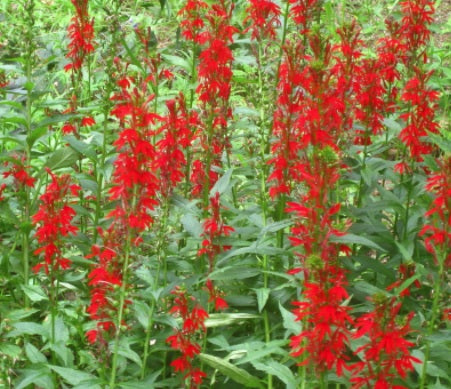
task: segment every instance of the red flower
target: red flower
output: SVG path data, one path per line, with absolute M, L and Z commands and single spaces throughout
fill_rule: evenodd
M 248 8 L 246 10 L 247 15 L 244 20 L 243 24 L 251 23 L 244 31 L 245 33 L 252 29 L 251 37 L 260 41 L 265 38 L 276 39 L 276 33 L 275 28 L 281 24 L 280 18 L 280 7 L 272 1 L 268 0 L 250 0 Z
M 40 196 L 41 204 L 37 212 L 32 218 L 33 223 L 38 226 L 35 234 L 41 247 L 35 250 L 36 256 L 44 252 L 44 261 L 33 267 L 34 272 L 38 272 L 43 267 L 47 274 L 51 271 L 69 268 L 71 261 L 62 256 L 62 238 L 70 234 L 75 234 L 78 228 L 71 224 L 76 213 L 75 210 L 68 205 L 68 195 L 76 196 L 80 188 L 76 185 L 70 183 L 70 175 L 55 176 L 48 168 L 47 171 L 51 175 L 52 182 L 48 185 L 44 194 Z
M 430 208 L 425 215 L 428 219 L 428 223 L 424 226 L 420 232 L 420 236 L 425 236 L 425 246 L 428 251 L 434 255 L 435 262 L 438 264 L 444 254 L 444 263 L 447 267 L 451 266 L 451 253 L 449 249 L 451 245 L 451 158 L 449 155 L 442 160 L 437 161 L 440 170 L 429 177 L 426 186 L 426 190 L 432 193 L 434 197 Z
M 16 190 L 19 190 L 26 186 L 30 187 L 30 188 L 34 187 L 35 180 L 28 172 L 30 166 L 24 166 L 23 163 L 25 161 L 25 157 L 13 157 L 13 162 L 5 162 L 5 166 L 12 165 L 9 170 L 3 172 L 3 177 L 8 179 L 9 175 L 13 177 L 15 182 Z
M 208 302 L 214 302 L 216 311 L 220 311 L 225 309 L 229 307 L 226 301 L 222 298 L 224 294 L 220 289 L 214 286 L 212 281 L 209 279 L 207 279 L 206 284 L 206 288 L 209 294 L 209 298 Z
M 69 51 L 66 56 L 71 59 L 71 63 L 67 65 L 63 68 L 67 71 L 71 70 L 76 71 L 80 69 L 87 55 L 94 51 L 93 40 L 94 36 L 93 19 L 89 21 L 88 8 L 88 0 L 71 0 L 71 1 L 75 8 L 76 12 L 76 16 L 72 18 L 72 22 L 68 29 L 70 40 L 69 46 Z
M 81 126 L 89 126 L 87 127 L 94 125 L 96 123 L 94 119 L 95 118 L 89 117 L 84 117 L 81 122 Z
M 400 99 L 409 104 L 408 111 L 400 116 L 406 123 L 399 136 L 402 142 L 408 147 L 411 157 L 418 161 L 423 161 L 423 155 L 430 154 L 434 148 L 432 144 L 428 143 L 426 138 L 429 133 L 438 133 L 438 124 L 434 119 L 436 106 L 435 102 L 438 98 L 438 92 L 431 90 L 427 87 L 427 83 L 432 73 L 423 73 L 417 68 L 415 76 L 410 79 L 406 85 Z
M 213 271 L 214 259 L 221 251 L 229 249 L 229 246 L 220 245 L 218 241 L 221 237 L 230 235 L 230 233 L 234 231 L 234 228 L 225 224 L 222 220 L 220 212 L 220 196 L 218 192 L 216 192 L 215 196 L 210 198 L 210 202 L 209 211 L 211 212 L 211 216 L 204 221 L 203 227 L 204 231 L 202 234 L 205 238 L 202 243 L 202 248 L 198 251 L 198 255 L 205 255 L 208 257 L 210 265 L 209 272 Z
M 157 151 L 156 164 L 160 171 L 160 191 L 164 197 L 168 197 L 173 188 L 183 179 L 185 173 L 183 168 L 186 164 L 185 156 L 182 150 L 190 146 L 193 138 L 193 132 L 192 128 L 197 120 L 195 115 L 187 112 L 184 96 L 181 93 L 176 99 L 167 101 L 166 105 L 169 113 L 162 119 L 162 126 L 158 129 L 157 133 L 162 134 L 162 138 L 156 144 Z
M 311 21 L 316 12 L 319 12 L 322 2 L 317 0 L 289 0 L 290 4 L 292 4 L 290 15 L 296 23 L 302 27 L 301 33 L 304 34 L 308 32 Z
M 175 305 L 171 308 L 170 312 L 175 315 L 181 317 L 183 324 L 181 329 L 175 329 L 174 334 L 165 339 L 172 349 L 180 351 L 182 355 L 178 358 L 174 360 L 170 364 L 176 372 L 185 372 L 184 379 L 190 379 L 190 388 L 198 388 L 201 384 L 204 377 L 206 377 L 205 373 L 194 367 L 192 363 L 195 356 L 201 352 L 201 348 L 197 340 L 206 330 L 204 322 L 208 318 L 208 314 L 200 305 L 196 304 L 191 308 L 190 302 L 196 301 L 193 297 L 187 295 L 186 291 L 178 287 L 171 293 L 176 296 L 174 300 Z
M 374 311 L 363 315 L 356 321 L 357 331 L 354 336 L 355 338 L 368 337 L 370 341 L 356 349 L 355 354 L 361 355 L 362 361 L 353 365 L 352 389 L 356 389 L 373 384 L 377 387 L 395 388 L 393 381 L 398 376 L 405 378 L 408 371 L 413 370 L 413 363 L 422 363 L 419 359 L 411 356 L 409 350 L 414 344 L 404 338 L 411 332 L 409 323 L 414 313 L 409 314 L 404 324 L 398 324 L 397 317 L 402 303 L 396 303 L 395 297 L 390 299 L 382 295 L 372 298 L 375 305 Z
M 0 201 L 3 201 L 5 199 L 2 195 L 4 190 L 7 186 L 4 182 L 1 186 L 0 184 Z
M 431 32 L 428 27 L 433 21 L 433 15 L 435 11 L 434 6 L 434 1 L 428 0 L 408 0 L 400 2 L 403 16 L 400 31 L 401 38 L 405 40 L 407 49 L 410 51 L 409 55 L 412 61 L 416 61 L 422 54 L 425 62 L 426 60 L 425 53 L 417 52 L 421 47 L 425 46 L 431 34 Z M 414 57 L 415 53 L 418 57 Z
M 327 263 L 322 264 L 319 258 L 314 262 L 310 263 L 306 273 L 312 281 L 304 283 L 304 291 L 305 301 L 293 303 L 297 308 L 293 311 L 299 321 L 304 320 L 304 328 L 301 333 L 292 337 L 290 344 L 293 356 L 297 357 L 302 356 L 302 361 L 299 365 L 309 364 L 314 367 L 316 374 L 334 368 L 338 376 L 343 375 L 343 368 L 348 369 L 346 364 L 348 360 L 347 350 L 350 334 L 348 326 L 352 323 L 352 319 L 349 315 L 350 308 L 342 304 L 349 297 L 344 287 L 347 285 L 342 269 Z
M 74 133 L 76 132 L 76 128 L 73 124 L 69 123 L 65 123 L 61 129 L 64 135 Z
M 181 23 L 182 30 L 182 34 L 185 39 L 193 41 L 199 43 L 199 39 L 200 33 L 204 25 L 203 15 L 204 11 L 209 6 L 204 1 L 200 0 L 187 0 L 186 5 L 180 10 L 178 14 L 184 18 Z

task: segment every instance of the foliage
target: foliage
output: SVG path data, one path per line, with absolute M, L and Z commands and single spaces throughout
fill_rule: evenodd
M 0 11 L 0 387 L 11 388 L 266 388 L 445 388 L 451 386 L 450 331 L 451 198 L 450 57 L 451 11 L 448 1 L 410 0 L 399 1 L 293 0 L 288 1 L 68 0 L 61 1 L 3 0 Z

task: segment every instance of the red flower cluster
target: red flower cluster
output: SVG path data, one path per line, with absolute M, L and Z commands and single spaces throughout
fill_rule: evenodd
M 187 295 L 186 291 L 178 287 L 171 293 L 176 296 L 174 300 L 175 305 L 171 308 L 170 313 L 177 317 L 182 318 L 182 329 L 176 329 L 174 334 L 168 337 L 166 341 L 169 343 L 171 348 L 181 352 L 181 356 L 174 360 L 170 364 L 176 372 L 180 372 L 185 373 L 184 378 L 190 380 L 190 388 L 197 388 L 202 384 L 202 380 L 206 377 L 205 373 L 199 369 L 193 366 L 193 360 L 201 351 L 201 346 L 196 342 L 199 336 L 206 332 L 205 321 L 208 317 L 208 313 L 196 302 L 191 309 L 191 302 L 195 302 L 194 297 Z
M 163 119 L 161 127 L 157 130 L 156 135 L 163 135 L 156 145 L 157 152 L 156 165 L 160 172 L 160 192 L 164 198 L 168 197 L 174 187 L 183 179 L 184 175 L 183 168 L 186 164 L 185 156 L 182 150 L 185 149 L 191 145 L 193 134 L 193 129 L 198 123 L 198 119 L 195 112 L 188 112 L 184 96 L 181 92 L 177 98 L 166 102 L 168 113 Z
M 335 224 L 340 205 L 332 203 L 328 197 L 340 176 L 341 165 L 337 141 L 343 130 L 346 106 L 343 97 L 345 93 L 340 89 L 350 84 L 337 77 L 343 76 L 343 72 L 333 70 L 331 45 L 313 32 L 308 39 L 313 55 L 307 57 L 302 46 L 285 47 L 286 57 L 281 67 L 279 90 L 278 108 L 274 116 L 274 134 L 283 136 L 272 146 L 277 155 L 269 162 L 276 165 L 270 179 L 279 183 L 270 191 L 271 195 L 291 192 L 291 183 L 302 185 L 304 193 L 299 201 L 288 202 L 286 212 L 294 214 L 296 224 L 292 227 L 290 240 L 293 246 L 303 249 L 298 254 L 303 264 L 301 268 L 295 269 L 291 273 L 303 271 L 305 281 L 302 301 L 293 303 L 298 307 L 294 310 L 297 320 L 303 320 L 303 331 L 291 339 L 292 356 L 302 357 L 300 364 L 310 364 L 318 374 L 334 367 L 338 375 L 342 374 L 348 358 L 346 354 L 349 336 L 348 326 L 352 323 L 348 308 L 343 305 L 347 297 L 345 273 L 339 263 L 339 252 L 349 253 L 349 248 L 332 242 L 331 237 L 344 234 Z M 304 68 L 299 68 L 300 61 L 305 63 Z
M 385 112 L 385 103 L 384 96 L 386 91 L 383 85 L 383 80 L 380 76 L 380 65 L 378 60 L 369 59 L 363 61 L 360 71 L 358 75 L 359 85 L 355 98 L 357 103 L 355 110 L 355 117 L 361 124 L 364 130 L 356 130 L 357 135 L 354 141 L 355 144 L 363 145 L 367 145 L 371 144 L 370 135 L 376 135 L 382 132 L 383 128 L 383 115 Z
M 119 154 L 114 163 L 113 185 L 110 191 L 110 201 L 116 201 L 116 208 L 107 216 L 114 220 L 106 232 L 101 231 L 103 242 L 103 249 L 93 245 L 92 252 L 88 257 L 98 257 L 98 261 L 89 275 L 91 288 L 91 303 L 88 310 L 92 319 L 98 321 L 95 329 L 87 333 L 88 340 L 93 343 L 99 341 L 105 345 L 106 334 L 114 332 L 115 326 L 113 318 L 119 308 L 113 301 L 118 299 L 114 292 L 123 282 L 122 266 L 123 260 L 123 247 L 131 242 L 137 246 L 140 242 L 139 234 L 152 224 L 152 218 L 149 212 L 153 210 L 157 203 L 156 194 L 159 187 L 159 181 L 154 173 L 156 152 L 152 142 L 154 134 L 150 127 L 158 120 L 159 116 L 150 112 L 149 106 L 155 95 L 147 93 L 149 77 L 144 80 L 139 80 L 129 77 L 123 77 L 117 82 L 121 90 L 111 98 L 117 103 L 111 113 L 118 118 L 122 130 L 114 144 Z
M 33 223 L 38 226 L 35 234 L 41 247 L 34 251 L 35 256 L 44 253 L 44 261 L 33 267 L 33 271 L 38 272 L 43 267 L 46 273 L 69 268 L 71 261 L 63 256 L 62 251 L 63 244 L 62 239 L 69 234 L 75 234 L 78 228 L 71 224 L 76 212 L 69 204 L 68 196 L 78 196 L 79 186 L 70 183 L 71 178 L 70 175 L 63 175 L 59 177 L 55 175 L 47 168 L 47 172 L 51 175 L 52 182 L 48 185 L 44 194 L 40 196 L 41 204 L 37 212 L 32 218 Z
M 103 242 L 103 249 L 94 244 L 91 252 L 86 258 L 98 257 L 99 262 L 93 270 L 88 275 L 89 281 L 88 285 L 92 287 L 91 292 L 91 301 L 87 310 L 91 319 L 97 321 L 96 328 L 91 330 L 86 333 L 88 340 L 91 344 L 98 342 L 104 345 L 107 343 L 107 334 L 112 335 L 117 327 L 112 319 L 116 313 L 118 308 L 115 302 L 119 298 L 113 294 L 122 284 L 122 275 L 119 255 L 123 241 L 123 237 L 118 230 L 111 228 L 107 232 L 100 231 Z
M 346 363 L 349 358 L 346 354 L 350 333 L 347 328 L 353 321 L 349 314 L 351 308 L 341 305 L 349 296 L 345 289 L 347 285 L 343 270 L 338 266 L 327 262 L 323 259 L 312 255 L 307 260 L 308 273 L 310 281 L 306 280 L 303 293 L 305 301 L 292 303 L 297 307 L 293 312 L 296 316 L 296 320 L 304 321 L 304 330 L 291 338 L 290 345 L 294 357 L 303 356 L 303 361 L 298 365 L 306 365 L 311 363 L 314 367 L 317 374 L 335 368 L 338 376 L 343 375 L 343 368 L 349 369 Z
M 233 35 L 238 30 L 229 24 L 233 7 L 232 3 L 228 9 L 224 1 L 222 0 L 216 4 L 213 4 L 205 15 L 206 29 L 199 34 L 199 43 L 206 46 L 200 53 L 198 69 L 199 84 L 196 91 L 199 95 L 202 110 L 201 117 L 202 127 L 198 135 L 205 159 L 195 160 L 191 180 L 194 184 L 193 195 L 199 195 L 202 190 L 207 191 L 212 187 L 218 178 L 218 174 L 212 168 L 221 166 L 222 153 L 230 148 L 227 131 L 227 121 L 231 116 L 231 110 L 228 103 L 231 87 L 233 54 L 229 46 L 233 41 Z
M 6 198 L 3 197 L 3 192 L 6 188 L 7 186 L 4 182 L 1 186 L 0 184 L 0 201 L 2 201 Z
M 11 176 L 13 177 L 15 182 L 16 190 L 20 190 L 22 188 L 26 186 L 30 187 L 34 187 L 35 179 L 29 175 L 28 171 L 27 171 L 29 167 L 23 165 L 24 161 L 25 161 L 25 157 L 19 158 L 21 157 L 13 157 L 11 162 L 6 161 L 4 164 L 7 168 L 9 164 L 13 165 L 7 171 L 3 172 L 3 177 L 7 178 Z
M 411 332 L 410 323 L 414 313 L 409 314 L 404 323 L 400 324 L 398 314 L 401 308 L 401 303 L 397 303 L 395 298 L 388 298 L 383 295 L 372 298 L 375 305 L 374 311 L 363 315 L 356 321 L 357 331 L 354 338 L 369 337 L 369 342 L 356 349 L 355 354 L 361 354 L 361 361 L 354 364 L 353 368 L 352 389 L 358 389 L 364 387 L 368 387 L 392 389 L 401 389 L 406 387 L 393 384 L 394 379 L 399 376 L 405 378 L 408 371 L 413 370 L 413 362 L 422 363 L 419 359 L 411 356 L 409 349 L 415 345 L 404 338 Z
M 273 125 L 272 132 L 276 139 L 271 148 L 273 158 L 267 162 L 273 165 L 273 170 L 267 181 L 275 181 L 275 185 L 270 188 L 269 193 L 272 198 L 276 197 L 282 193 L 289 194 L 291 191 L 292 182 L 297 178 L 298 174 L 295 164 L 298 158 L 298 153 L 301 148 L 295 128 L 295 124 L 300 110 L 299 101 L 302 97 L 302 90 L 299 88 L 302 77 L 302 70 L 299 65 L 303 59 L 303 47 L 299 45 L 293 46 L 289 42 L 285 48 L 285 53 L 284 60 L 279 69 L 279 81 L 278 88 L 279 94 L 277 100 L 276 109 L 273 116 Z
M 260 41 L 265 38 L 272 39 L 276 39 L 276 27 L 280 26 L 281 23 L 280 18 L 281 11 L 279 6 L 270 0 L 250 0 L 249 5 L 246 10 L 247 15 L 243 22 L 243 24 L 251 23 L 244 31 L 246 33 L 251 30 L 251 38 Z
M 76 16 L 72 18 L 72 22 L 68 29 L 70 40 L 69 47 L 69 51 L 66 56 L 71 59 L 71 62 L 63 68 L 67 71 L 72 70 L 77 70 L 81 68 L 85 58 L 90 53 L 94 51 L 93 40 L 94 36 L 93 19 L 89 21 L 88 6 L 88 0 L 71 0 L 76 10 Z
M 386 290 L 389 291 L 398 287 L 404 282 L 415 275 L 416 267 L 414 262 L 410 263 L 400 264 L 399 269 L 400 278 L 392 284 L 387 287 Z M 399 295 L 401 297 L 410 296 L 410 286 L 400 292 Z M 413 285 L 418 288 L 422 286 L 419 280 L 415 280 Z
M 433 254 L 437 265 L 443 256 L 444 263 L 446 267 L 451 267 L 451 198 L 451 157 L 447 156 L 441 161 L 437 161 L 441 170 L 428 178 L 426 190 L 434 194 L 435 197 L 430 208 L 425 215 L 431 221 L 422 228 L 420 236 L 426 236 L 425 241 L 426 249 Z
M 427 26 L 432 23 L 435 10 L 434 7 L 434 1 L 428 0 L 407 0 L 400 3 L 403 16 L 400 31 L 401 38 L 405 43 L 407 57 L 412 61 L 417 61 L 422 55 L 425 62 L 427 58 L 425 52 L 418 52 L 419 49 L 426 44 L 429 39 L 431 32 Z
M 220 197 L 218 192 L 216 192 L 215 196 L 210 198 L 209 212 L 211 216 L 204 221 L 203 229 L 204 231 L 202 235 L 204 239 L 202 243 L 202 247 L 198 252 L 198 256 L 205 255 L 209 258 L 209 272 L 213 271 L 214 259 L 220 252 L 230 249 L 230 246 L 219 245 L 217 241 L 221 236 L 227 236 L 234 231 L 233 227 L 225 225 L 221 218 L 220 209 Z
M 438 123 L 434 121 L 436 105 L 435 101 L 438 101 L 438 92 L 431 89 L 426 85 L 432 73 L 423 73 L 420 69 L 415 69 L 415 76 L 408 81 L 400 98 L 409 105 L 408 110 L 400 116 L 408 124 L 402 130 L 399 136 L 402 141 L 408 148 L 410 152 L 410 156 L 417 161 L 423 161 L 423 155 L 430 154 L 434 148 L 432 144 L 427 143 L 424 138 L 430 133 L 438 133 Z
M 200 0 L 187 0 L 185 6 L 179 11 L 178 15 L 183 17 L 183 20 L 181 21 L 182 33 L 183 37 L 188 40 L 195 42 L 200 43 L 200 33 L 204 27 L 204 22 L 203 18 L 204 10 L 209 7 L 204 1 Z
M 304 34 L 309 31 L 309 27 L 315 14 L 320 11 L 322 5 L 322 1 L 316 0 L 288 0 L 292 5 L 290 12 L 291 17 L 292 17 L 296 24 L 300 25 L 302 28 L 301 33 Z
M 220 311 L 225 309 L 229 307 L 228 306 L 227 302 L 223 299 L 224 293 L 218 288 L 214 286 L 213 282 L 209 279 L 206 282 L 206 288 L 209 294 L 209 298 L 208 302 L 214 302 L 214 306 L 216 311 Z
M 113 318 L 120 308 L 115 302 L 118 298 L 114 291 L 123 284 L 124 245 L 131 243 L 137 247 L 141 242 L 140 234 L 154 223 L 151 213 L 159 203 L 157 199 L 159 193 L 163 196 L 169 196 L 173 188 L 183 177 L 182 170 L 186 162 L 182 150 L 190 144 L 191 134 L 191 127 L 195 121 L 195 116 L 187 113 L 183 95 L 167 102 L 168 112 L 167 117 L 161 117 L 152 111 L 151 106 L 155 97 L 151 90 L 159 80 L 172 77 L 171 73 L 165 70 L 158 70 L 159 58 L 150 58 L 146 56 L 145 62 L 149 69 L 149 74 L 146 78 L 125 76 L 118 80 L 119 91 L 111 98 L 117 103 L 110 113 L 118 119 L 121 130 L 118 139 L 114 142 L 118 155 L 115 161 L 109 200 L 116 203 L 115 209 L 106 216 L 114 220 L 106 232 L 101 231 L 103 247 L 93 246 L 91 254 L 87 257 L 98 257 L 98 262 L 90 273 L 91 301 L 88 311 L 92 319 L 97 321 L 97 327 L 86 334 L 91 343 L 98 341 L 105 344 L 107 333 L 113 333 L 116 325 Z M 145 41 L 144 35 L 137 30 L 137 35 Z M 153 146 L 157 136 L 161 137 Z M 120 72 L 122 65 L 117 62 Z M 131 303 L 126 300 L 125 304 Z
M 133 229 L 138 233 L 144 230 L 151 225 L 152 221 L 150 213 L 157 204 L 156 195 L 159 185 L 158 179 L 154 172 L 155 168 L 155 159 L 157 154 L 152 143 L 154 133 L 150 125 L 155 125 L 160 116 L 152 112 L 149 107 L 154 95 L 147 92 L 147 84 L 150 80 L 150 76 L 140 81 L 129 77 L 125 77 L 119 80 L 120 91 L 111 98 L 118 103 L 110 113 L 119 119 L 122 130 L 114 144 L 119 154 L 114 164 L 115 169 L 112 180 L 114 185 L 110 190 L 110 199 L 118 202 L 116 208 L 108 216 L 114 218 L 115 222 L 122 226 Z
M 2 69 L 0 72 L 0 88 L 3 88 L 9 84 L 8 80 L 7 80 L 5 72 Z
M 65 56 L 72 61 L 64 67 L 65 71 L 72 71 L 72 82 L 74 87 L 76 82 L 73 75 L 78 74 L 78 82 L 80 82 L 82 75 L 81 70 L 86 57 L 94 50 L 93 42 L 94 36 L 93 19 L 89 21 L 88 6 L 88 0 L 70 0 L 75 7 L 76 15 L 72 18 L 72 22 L 68 28 L 70 42 L 68 46 L 70 52 Z M 78 126 L 85 127 L 89 127 L 95 124 L 94 118 L 87 116 L 79 122 L 72 119 L 64 124 L 61 130 L 65 134 L 77 133 Z M 77 94 L 74 92 L 71 98 L 69 107 L 63 113 L 77 113 L 78 103 Z

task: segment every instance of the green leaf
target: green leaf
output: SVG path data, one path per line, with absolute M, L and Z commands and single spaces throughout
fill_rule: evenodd
M 226 173 L 221 177 L 218 180 L 210 191 L 209 195 L 210 197 L 214 197 L 217 193 L 222 194 L 226 192 L 226 191 L 230 186 L 231 177 L 233 172 L 233 168 L 229 169 L 228 169 Z
M 14 137 L 12 136 L 6 136 L 2 135 L 1 137 L 0 135 L 0 141 L 2 141 L 2 143 L 7 142 L 12 142 L 25 146 L 25 143 L 24 138 L 22 135 L 18 135 Z
M 28 342 L 25 346 L 25 352 L 27 357 L 30 362 L 34 364 L 41 363 L 47 363 L 47 359 L 33 344 L 29 343 Z
M 400 242 L 396 241 L 395 242 L 395 243 L 399 250 L 402 256 L 405 261 L 410 261 L 412 258 L 413 253 L 414 249 L 414 245 L 413 242 L 406 242 L 402 244 Z
M 21 285 L 21 287 L 24 292 L 29 298 L 32 302 L 36 302 L 44 300 L 48 300 L 48 297 L 40 286 L 36 285 Z
M 252 362 L 252 364 L 256 369 L 260 370 L 277 377 L 285 384 L 287 389 L 296 389 L 298 386 L 295 377 L 290 369 L 286 366 L 278 362 L 271 360 L 269 360 L 262 363 L 258 362 Z
M 72 366 L 74 361 L 74 356 L 72 350 L 66 346 L 66 342 L 58 341 L 58 342 L 50 345 L 51 350 L 55 352 L 55 354 L 59 357 L 62 362 L 63 366 Z M 56 333 L 58 333 L 57 330 Z
M 280 230 L 284 229 L 292 225 L 293 223 L 293 221 L 289 220 L 282 220 L 284 221 L 280 221 L 272 223 L 264 227 L 261 232 L 261 235 L 263 235 L 267 233 L 271 233 L 276 232 Z
M 33 388 L 38 387 L 49 389 L 53 389 L 54 386 L 50 370 L 44 367 L 40 369 L 26 369 L 22 370 L 22 374 L 20 379 L 14 387 L 16 389 L 22 389 L 26 388 L 30 385 L 33 385 Z
M 12 344 L 3 342 L 1 343 L 0 344 L 0 354 L 3 354 L 8 356 L 11 358 L 18 358 L 22 351 L 22 350 L 19 346 Z
M 271 290 L 268 288 L 261 288 L 253 290 L 256 292 L 258 307 L 259 312 L 262 312 L 263 309 L 266 304 L 267 301 Z
M 224 375 L 230 378 L 236 382 L 245 386 L 245 387 L 258 388 L 263 388 L 258 379 L 250 374 L 246 371 L 221 358 L 212 355 L 201 353 L 199 356 L 200 360 L 215 369 L 216 369 Z
M 130 348 L 130 344 L 126 338 L 124 338 L 120 340 L 119 346 L 118 353 L 128 359 L 134 362 L 139 366 L 141 367 L 142 366 L 142 362 L 140 356 L 134 351 Z
M 199 239 L 203 231 L 202 225 L 201 224 L 195 216 L 189 213 L 187 213 L 182 216 L 181 221 L 185 230 L 192 236 Z
M 133 308 L 135 312 L 135 316 L 144 329 L 146 329 L 149 325 L 150 312 L 150 308 L 146 303 L 142 301 L 136 300 L 133 304 Z
M 36 141 L 48 132 L 48 129 L 45 127 L 39 127 L 33 130 L 32 130 L 31 134 L 27 137 L 27 142 L 29 147 L 32 148 L 32 147 Z
M 380 294 L 388 296 L 391 295 L 386 290 L 382 289 L 379 288 L 365 281 L 358 281 L 354 284 L 354 288 L 359 291 L 363 293 L 367 296 L 373 296 L 377 294 Z
M 340 243 L 348 244 L 350 245 L 355 244 L 359 245 L 364 246 L 378 250 L 382 252 L 386 252 L 386 250 L 374 242 L 367 238 L 350 233 L 349 233 L 342 236 L 331 236 L 330 240 L 333 242 Z
M 32 315 L 39 311 L 36 309 L 32 309 L 28 308 L 26 309 L 20 309 L 11 311 L 6 314 L 5 317 L 14 322 L 15 321 L 19 321 L 23 319 Z
M 212 313 L 205 321 L 205 326 L 208 328 L 223 326 L 227 326 L 235 323 L 240 322 L 251 319 L 260 319 L 259 315 L 243 313 Z
M 218 269 L 212 272 L 209 277 L 212 280 L 234 280 L 250 278 L 254 277 L 260 274 L 259 269 L 254 268 L 250 267 L 238 266 L 228 266 L 223 268 Z
M 84 372 L 70 368 L 57 366 L 53 365 L 49 365 L 49 367 L 70 384 L 74 385 L 78 385 L 85 381 L 92 380 L 96 378 L 96 377 L 89 373 Z
M 189 73 L 191 73 L 191 66 L 187 60 L 179 56 L 172 55 L 166 54 L 162 54 L 163 59 L 168 63 L 179 67 L 185 70 Z
M 405 280 L 401 285 L 396 288 L 395 288 L 394 292 L 393 292 L 395 296 L 399 296 L 402 291 L 406 289 L 413 283 L 418 279 L 420 278 L 420 275 L 418 274 L 415 275 Z
M 79 153 L 89 158 L 93 161 L 97 160 L 96 159 L 96 153 L 95 151 L 90 144 L 88 144 L 76 138 L 72 135 L 69 135 L 64 138 L 74 150 L 75 150 Z
M 275 340 L 268 343 L 262 342 L 257 342 L 245 343 L 241 345 L 247 348 L 245 356 L 235 364 L 239 365 L 250 362 L 261 360 L 271 354 L 277 354 L 285 356 L 286 354 L 285 346 L 287 345 L 287 340 Z
M 84 381 L 78 385 L 75 386 L 71 389 L 103 389 L 102 385 L 101 387 L 102 382 L 103 381 L 97 378 L 96 379 L 88 380 Z
M 39 335 L 48 338 L 48 332 L 43 325 L 33 322 L 18 322 L 13 325 L 13 330 L 5 336 L 9 338 L 11 337 L 15 337 L 23 335 Z
M 52 153 L 45 165 L 52 170 L 55 170 L 61 168 L 69 167 L 76 163 L 79 159 L 79 155 L 76 151 L 71 148 L 61 148 Z
M 281 313 L 283 320 L 283 325 L 286 330 L 291 334 L 299 334 L 302 330 L 302 325 L 300 321 L 296 321 L 296 316 L 291 312 L 284 308 L 279 301 L 279 309 Z
M 429 133 L 428 136 L 433 142 L 435 144 L 445 153 L 451 153 L 451 139 L 447 139 L 437 134 Z
M 143 380 L 139 381 L 132 381 L 124 383 L 119 384 L 119 387 L 125 389 L 150 389 L 154 388 L 154 384 L 159 376 L 161 375 L 162 370 L 159 370 L 153 373 Z

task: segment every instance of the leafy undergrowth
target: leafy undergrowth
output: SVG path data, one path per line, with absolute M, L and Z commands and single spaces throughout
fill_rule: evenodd
M 237 1 L 3 0 L 0 6 L 0 363 L 0 387 L 11 388 L 332 388 L 448 388 L 451 384 L 450 284 L 451 240 L 450 18 L 450 1 L 249 0 Z

